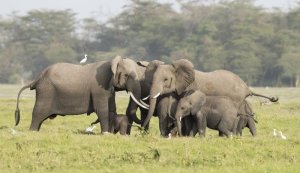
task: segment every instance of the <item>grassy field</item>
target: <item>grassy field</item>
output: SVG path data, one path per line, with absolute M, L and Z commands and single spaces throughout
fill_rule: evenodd
M 159 136 L 158 123 L 157 118 L 151 118 L 150 134 L 142 134 L 135 127 L 131 136 L 109 135 L 101 135 L 99 125 L 95 130 L 95 135 L 89 135 L 84 133 L 85 128 L 96 118 L 96 114 L 88 115 L 58 117 L 44 122 L 40 132 L 32 132 L 28 130 L 30 124 L 35 92 L 28 90 L 22 94 L 20 105 L 21 115 L 20 125 L 15 128 L 17 133 L 13 134 L 11 128 L 14 128 L 14 114 L 16 103 L 16 95 L 21 86 L 11 85 L 0 85 L 0 172 L 89 172 L 170 172 L 174 173 L 181 172 L 220 172 L 224 173 L 241 172 L 289 172 L 294 173 L 300 171 L 300 89 L 290 88 L 252 88 L 257 92 L 272 95 L 278 95 L 281 103 L 264 106 L 260 106 L 260 99 L 252 98 L 250 100 L 257 115 L 258 122 L 257 126 L 258 136 L 253 138 L 246 128 L 243 137 L 225 138 L 219 138 L 216 131 L 208 130 L 206 138 L 181 138 L 175 137 L 169 140 Z M 117 96 L 118 112 L 124 114 L 128 97 L 124 92 Z M 288 139 L 284 140 L 272 136 L 272 130 L 275 128 L 284 132 Z

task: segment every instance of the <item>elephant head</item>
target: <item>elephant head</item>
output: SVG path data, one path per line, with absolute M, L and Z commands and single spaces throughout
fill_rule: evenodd
M 174 92 L 176 92 L 177 95 L 181 95 L 186 89 L 195 79 L 195 74 L 192 63 L 191 62 L 187 60 L 181 59 L 182 60 L 177 60 L 172 63 L 173 64 L 166 65 L 162 65 L 158 66 L 153 76 L 153 78 L 149 96 L 150 102 L 149 111 L 145 121 L 142 126 L 145 127 L 148 123 L 154 112 L 155 107 L 157 98 L 159 95 L 166 94 Z
M 130 104 L 127 109 L 127 113 L 125 113 L 131 117 L 136 123 L 141 124 L 141 122 L 136 116 L 136 111 L 137 105 L 138 105 L 146 110 L 150 106 L 141 101 L 142 94 L 149 94 L 152 81 L 153 75 L 159 65 L 163 64 L 163 62 L 155 60 L 150 62 L 142 61 L 135 62 L 134 60 L 127 58 L 122 58 L 121 56 L 117 56 L 112 60 L 111 65 L 111 69 L 113 74 L 113 78 L 112 82 L 114 87 L 115 87 L 116 91 L 125 90 L 129 93 L 131 98 L 134 103 Z
M 196 115 L 198 111 L 200 111 L 201 108 L 204 104 L 206 100 L 206 98 L 205 94 L 200 91 L 189 91 L 180 99 L 178 104 L 177 107 L 175 117 L 178 130 L 179 129 L 181 129 L 181 120 L 185 117 L 191 115 Z M 182 136 L 181 130 L 179 130 L 179 135 Z

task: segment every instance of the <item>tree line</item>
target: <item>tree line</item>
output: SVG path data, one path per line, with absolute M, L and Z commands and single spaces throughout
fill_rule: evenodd
M 0 83 L 18 83 L 22 80 L 31 80 L 37 76 L 41 70 L 50 65 L 59 62 L 78 63 L 83 58 L 85 53 L 88 54 L 88 62 L 112 59 L 116 54 L 130 57 L 136 60 L 145 60 L 150 61 L 156 59 L 169 63 L 174 60 L 184 58 L 189 59 L 194 65 L 196 69 L 203 71 L 212 71 L 218 69 L 227 69 L 237 74 L 251 86 L 300 86 L 300 6 L 295 7 L 286 12 L 278 9 L 268 10 L 254 4 L 252 0 L 213 1 L 209 3 L 200 0 L 187 1 L 177 0 L 180 10 L 173 9 L 171 4 L 148 0 L 132 0 L 129 4 L 123 7 L 123 11 L 118 15 L 110 18 L 104 22 L 99 20 L 95 17 L 78 20 L 75 13 L 71 10 L 33 10 L 24 15 L 13 13 L 7 17 L 0 17 Z

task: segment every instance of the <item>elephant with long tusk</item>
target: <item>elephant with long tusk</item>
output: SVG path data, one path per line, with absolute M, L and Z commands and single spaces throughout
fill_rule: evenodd
M 113 59 L 112 63 L 113 81 L 113 85 L 116 91 L 126 90 L 130 96 L 130 100 L 126 112 L 126 116 L 127 114 L 129 124 L 127 130 L 127 134 L 130 134 L 131 128 L 131 124 L 134 122 L 138 124 L 143 124 L 148 112 L 149 107 L 149 103 L 147 99 L 141 99 L 146 97 L 150 94 L 150 90 L 152 81 L 152 77 L 158 66 L 164 64 L 163 62 L 155 60 L 150 62 L 142 61 L 135 62 L 134 60 L 127 58 L 123 58 L 118 56 Z M 157 105 L 162 104 L 160 111 L 155 111 L 159 118 L 160 123 L 161 135 L 163 136 L 167 135 L 169 131 L 168 126 L 169 122 L 173 122 L 167 117 L 169 116 L 168 111 L 170 110 L 164 108 L 169 108 L 169 96 L 159 96 L 159 94 L 154 98 L 158 99 Z M 141 119 L 138 118 L 136 114 L 137 108 L 140 108 L 141 114 Z M 145 129 L 148 129 L 149 125 L 148 122 Z
M 174 61 L 172 64 L 165 64 L 158 66 L 154 74 L 153 75 L 153 79 L 148 99 L 150 104 L 148 114 L 143 124 L 143 127 L 147 125 L 155 110 L 156 105 L 157 101 L 157 95 L 163 95 L 165 94 L 176 93 L 177 97 L 191 90 L 199 90 L 208 96 L 227 96 L 234 102 L 237 107 L 249 96 L 257 96 L 266 98 L 273 102 L 277 102 L 279 98 L 265 96 L 261 94 L 258 94 L 252 91 L 240 77 L 233 73 L 229 71 L 225 70 L 218 70 L 210 72 L 202 72 L 194 69 L 193 65 L 189 60 L 184 59 Z

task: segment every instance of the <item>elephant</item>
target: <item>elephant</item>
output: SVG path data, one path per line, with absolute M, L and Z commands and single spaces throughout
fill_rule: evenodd
M 110 133 L 114 133 L 115 134 L 119 132 L 122 135 L 126 135 L 127 132 L 128 120 L 127 116 L 123 114 L 111 114 L 110 119 L 110 124 L 109 131 Z M 100 122 L 100 121 L 98 118 L 97 120 L 91 123 L 91 125 L 93 125 Z
M 17 97 L 17 104 L 15 114 L 16 126 L 18 125 L 20 120 L 19 99 L 22 91 L 28 88 L 36 91 L 36 99 L 32 114 L 32 118 L 30 128 L 30 130 L 39 131 L 42 124 L 48 117 L 52 119 L 59 115 L 63 116 L 68 115 L 77 115 L 85 113 L 89 115 L 94 112 L 96 113 L 101 123 L 101 133 L 106 133 L 109 129 L 109 114 L 116 112 L 115 97 L 115 92 L 112 83 L 113 74 L 111 68 L 111 61 L 101 61 L 99 62 L 84 65 L 80 65 L 65 63 L 58 63 L 48 67 L 41 72 L 37 79 L 23 87 L 20 90 Z
M 240 119 L 237 126 L 237 131 L 236 129 L 237 135 L 243 136 L 242 135 L 242 129 L 246 127 L 248 127 L 252 136 L 256 136 L 256 127 L 255 123 L 257 123 L 257 122 L 254 118 L 254 114 L 250 104 L 248 101 L 244 100 L 240 106 L 239 107 L 238 116 L 240 116 Z
M 197 126 L 197 130 L 200 136 L 205 136 L 206 127 L 211 129 L 218 130 L 220 136 L 226 135 L 228 137 L 232 134 L 230 133 L 236 134 L 237 125 L 239 121 L 238 110 L 234 104 L 231 99 L 225 96 L 207 96 L 203 93 L 198 90 L 196 91 L 190 91 L 186 93 L 179 101 L 177 107 L 175 116 L 176 122 L 178 129 L 181 129 L 181 120 L 186 116 L 191 115 L 195 118 Z M 179 130 L 179 135 L 182 135 Z
M 130 95 L 130 99 L 126 110 L 126 114 L 128 118 L 129 124 L 127 129 L 127 133 L 129 136 L 131 129 L 132 123 L 142 124 L 147 115 L 148 111 L 147 101 L 144 102 L 140 99 L 149 95 L 152 81 L 153 75 L 156 70 L 157 66 L 164 64 L 163 62 L 155 60 L 150 62 L 142 61 L 135 61 L 129 58 L 122 58 L 120 55 L 112 60 L 113 70 L 112 70 L 114 75 L 113 80 L 113 85 L 116 91 L 126 90 Z M 157 105 L 159 108 L 155 110 L 154 114 L 156 114 L 159 118 L 161 135 L 166 136 L 170 131 L 170 127 L 167 126 L 172 126 L 172 119 L 167 108 L 175 107 L 173 106 L 168 106 L 170 101 L 170 105 L 174 103 L 174 97 L 172 97 L 172 94 L 167 94 L 158 98 Z M 141 114 L 141 121 L 136 115 L 137 108 L 140 108 Z M 150 124 L 148 122 L 145 128 L 148 129 Z
M 199 90 L 208 96 L 225 96 L 230 98 L 233 102 L 237 108 L 248 96 L 257 96 L 266 98 L 273 102 L 277 102 L 279 97 L 270 97 L 259 94 L 253 92 L 240 77 L 233 73 L 229 71 L 225 70 L 218 70 L 210 72 L 202 72 L 194 69 L 193 64 L 189 61 L 185 59 L 175 60 L 172 64 L 163 64 L 158 66 L 153 76 L 152 84 L 150 90 L 150 94 L 144 99 L 148 98 L 150 104 L 148 113 L 142 127 L 146 126 L 152 116 L 155 109 L 156 104 L 158 96 L 163 94 L 174 93 L 178 96 L 180 96 L 184 93 L 190 90 Z
M 245 114 L 241 114 L 239 115 L 240 117 L 239 122 L 238 122 L 236 131 L 237 135 L 238 135 L 242 136 L 242 132 L 243 128 L 247 127 L 248 129 L 249 127 L 250 133 L 253 135 L 251 136 L 256 136 L 256 127 L 255 123 L 257 123 L 257 122 L 254 118 L 253 116 Z

